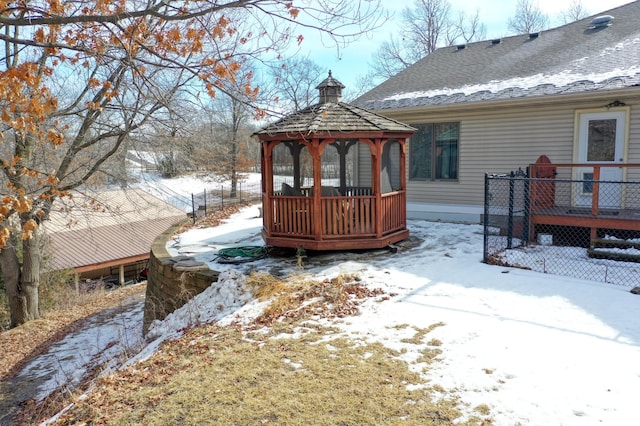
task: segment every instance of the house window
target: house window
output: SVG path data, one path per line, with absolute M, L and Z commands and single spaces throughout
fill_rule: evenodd
M 587 161 L 591 162 L 606 161 L 604 162 L 615 161 L 616 124 L 617 125 L 616 119 L 604 119 L 600 120 L 589 120 L 588 126 L 587 153 Z
M 441 123 L 413 125 L 418 129 L 410 139 L 410 155 L 409 178 L 416 180 L 456 180 L 458 176 L 458 154 L 459 132 L 459 123 Z
M 582 193 L 585 194 L 592 194 L 593 192 L 593 184 L 594 174 L 592 173 L 583 173 Z

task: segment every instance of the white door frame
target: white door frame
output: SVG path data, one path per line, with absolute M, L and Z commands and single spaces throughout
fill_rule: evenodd
M 600 163 L 625 163 L 627 158 L 629 126 L 629 107 L 618 107 L 605 109 L 576 111 L 574 135 L 574 163 L 590 163 L 587 159 L 588 125 L 590 120 L 616 119 L 616 133 L 614 157 L 612 161 L 593 161 Z M 600 184 L 599 208 L 618 208 L 623 207 L 623 196 L 620 185 L 614 185 Z M 581 185 L 577 183 L 573 187 L 573 198 L 575 206 L 590 206 L 592 194 L 588 192 L 584 192 L 588 185 Z M 601 168 L 600 181 L 620 181 L 625 179 L 626 169 L 622 168 Z M 593 168 L 576 168 L 573 172 L 573 179 L 578 180 L 584 179 L 584 174 L 593 173 Z

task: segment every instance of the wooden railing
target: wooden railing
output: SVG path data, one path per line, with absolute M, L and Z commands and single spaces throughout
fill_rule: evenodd
M 569 206 L 574 207 L 579 205 L 589 208 L 592 216 L 598 216 L 603 205 L 618 208 L 640 208 L 638 193 L 635 189 L 640 176 L 640 164 L 619 163 L 611 164 L 585 163 L 587 164 L 530 164 L 530 175 L 532 179 L 530 193 L 530 204 L 532 212 L 559 206 Z M 622 179 L 622 173 L 617 177 L 612 179 L 610 175 L 605 177 L 605 171 L 612 169 L 627 171 L 626 179 Z M 574 170 L 585 172 L 589 171 L 592 175 L 592 179 L 573 178 Z M 588 188 L 588 192 L 582 189 Z
M 404 191 L 398 191 L 396 192 L 388 193 L 382 195 L 382 205 L 380 210 L 382 215 L 382 234 L 384 234 L 402 229 L 406 226 L 406 208 L 405 195 Z
M 590 228 L 591 242 L 597 238 L 598 229 L 607 229 L 640 231 L 640 223 L 638 219 L 640 211 L 640 164 L 621 163 L 553 164 L 536 164 L 530 165 L 530 224 L 535 225 L 551 225 Z M 533 240 L 534 227 L 530 227 L 528 239 Z
M 400 191 L 382 195 L 380 209 L 376 209 L 376 196 L 371 195 L 361 196 L 342 196 L 322 197 L 320 201 L 320 233 L 319 238 L 329 238 L 333 239 L 357 237 L 374 237 L 387 234 L 402 229 L 406 228 L 406 210 L 404 192 Z M 287 236 L 303 238 L 316 238 L 314 227 L 313 198 L 304 196 L 287 196 L 276 195 L 264 198 L 267 209 L 264 213 L 270 218 L 267 224 L 270 234 L 276 236 Z M 378 214 L 380 214 L 381 229 L 377 229 Z
M 312 237 L 313 233 L 312 227 L 313 219 L 313 199 L 309 197 L 291 196 L 275 196 L 270 198 L 272 203 L 270 211 L 272 219 L 270 224 L 272 233 L 277 234 L 305 237 Z
M 375 219 L 375 213 L 373 207 L 376 198 L 372 196 L 353 196 L 351 197 L 323 197 L 321 201 L 322 203 L 322 232 L 323 236 L 332 237 L 344 235 L 352 236 L 357 235 L 375 235 L 374 227 Z

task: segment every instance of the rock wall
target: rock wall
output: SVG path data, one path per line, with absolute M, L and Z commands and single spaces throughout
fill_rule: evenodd
M 205 263 L 195 261 L 192 257 L 185 256 L 173 257 L 166 250 L 167 241 L 172 237 L 179 227 L 174 225 L 153 241 L 151 249 L 149 264 L 144 312 L 143 329 L 143 334 L 146 335 L 151 322 L 156 319 L 163 319 L 170 313 L 184 305 L 188 300 L 203 291 L 218 279 L 219 272 L 209 269 Z

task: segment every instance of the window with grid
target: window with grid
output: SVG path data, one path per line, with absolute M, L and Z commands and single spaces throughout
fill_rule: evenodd
M 410 139 L 410 153 L 409 178 L 413 180 L 458 180 L 458 160 L 459 126 L 458 121 L 448 123 L 437 123 L 412 125 L 418 129 Z

